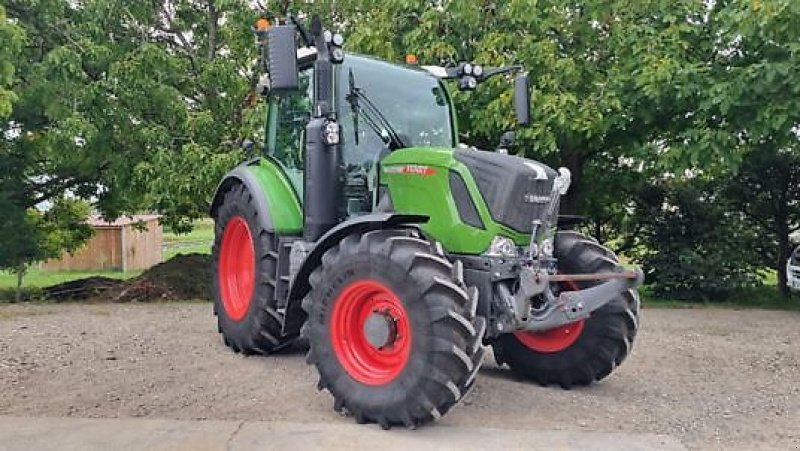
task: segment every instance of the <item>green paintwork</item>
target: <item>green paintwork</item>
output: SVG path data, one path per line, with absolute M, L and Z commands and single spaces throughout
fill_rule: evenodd
M 480 254 L 486 250 L 495 236 L 500 235 L 510 238 L 519 246 L 529 245 L 530 235 L 522 234 L 492 220 L 488 209 L 468 168 L 455 159 L 451 149 L 431 148 L 409 148 L 395 151 L 381 161 L 381 183 L 388 186 L 395 211 L 402 213 L 429 215 L 430 221 L 422 227 L 424 231 L 442 244 L 448 252 L 464 254 Z M 463 223 L 460 219 L 449 185 L 449 170 L 457 172 L 463 178 L 485 227 L 485 231 Z M 417 166 L 417 172 L 397 172 L 408 165 Z M 420 166 L 434 169 L 427 171 Z
M 264 192 L 268 203 L 268 210 L 270 214 L 275 232 L 284 235 L 298 234 L 302 232 L 303 224 L 303 213 L 298 195 L 295 191 L 289 178 L 274 160 L 267 158 L 261 158 L 257 164 L 245 166 L 245 169 L 253 174 Z

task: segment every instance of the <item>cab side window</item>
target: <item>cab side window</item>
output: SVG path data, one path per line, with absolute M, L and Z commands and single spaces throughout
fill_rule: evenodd
M 269 140 L 269 153 L 281 162 L 287 169 L 303 171 L 303 153 L 305 137 L 305 128 L 311 116 L 313 93 L 312 87 L 313 83 L 312 69 L 306 69 L 300 73 L 298 90 L 290 94 L 277 97 L 272 100 L 276 103 L 276 113 L 270 128 L 274 128 L 274 139 Z

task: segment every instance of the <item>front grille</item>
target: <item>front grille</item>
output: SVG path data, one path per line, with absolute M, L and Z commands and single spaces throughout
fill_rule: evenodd
M 543 180 L 538 180 L 528 177 L 524 177 L 514 188 L 510 196 L 509 200 L 512 205 L 512 213 L 513 217 L 511 222 L 516 225 L 511 227 L 515 229 L 526 232 L 530 232 L 533 220 L 543 220 L 552 197 L 552 193 L 553 179 Z

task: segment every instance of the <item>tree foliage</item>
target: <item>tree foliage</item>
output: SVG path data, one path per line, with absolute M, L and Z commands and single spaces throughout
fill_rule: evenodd
M 760 269 L 765 265 L 762 256 L 765 244 L 758 232 L 743 221 L 741 214 L 732 213 L 718 185 L 710 184 L 696 180 L 689 184 L 670 179 L 659 186 L 651 186 L 641 194 L 638 203 L 638 212 L 641 223 L 637 259 L 645 266 L 648 283 L 656 296 L 671 299 L 702 301 L 723 299 L 742 288 L 756 286 L 761 283 Z
M 7 20 L 5 9 L 0 3 L 0 120 L 4 119 L 10 114 L 12 105 L 16 98 L 13 92 L 9 89 L 13 82 L 15 70 L 15 63 L 21 48 L 23 39 L 23 35 L 20 29 L 15 25 Z
M 746 156 L 739 171 L 727 181 L 726 197 L 732 205 L 732 210 L 744 215 L 743 221 L 758 233 L 764 249 L 757 254 L 763 265 L 774 269 L 778 275 L 778 286 L 785 298 L 790 294 L 787 285 L 786 263 L 793 249 L 789 236 L 800 230 L 800 152 L 796 149 L 778 149 L 772 142 Z
M 249 12 L 243 2 L 125 2 L 98 0 L 77 3 L 61 0 L 13 1 L 5 2 L 9 15 L 27 36 L 11 85 L 18 100 L 4 127 L 7 135 L 0 150 L 0 163 L 16 175 L 16 181 L 5 194 L 20 208 L 28 208 L 71 192 L 85 199 L 97 199 L 96 206 L 105 214 L 113 217 L 138 210 L 157 210 L 165 214 L 165 221 L 179 229 L 190 220 L 204 215 L 208 197 L 221 173 L 239 159 L 238 140 L 249 132 L 242 115 L 249 94 L 250 22 L 238 16 Z
M 163 213 L 163 221 L 177 230 L 186 230 L 194 219 L 206 215 L 209 198 L 220 176 L 241 158 L 238 141 L 251 133 L 254 121 L 248 120 L 250 61 L 253 55 L 249 7 L 240 1 L 186 1 L 122 2 L 114 0 L 69 1 L 65 0 L 8 0 L 0 10 L 0 116 L 3 134 L 0 138 L 0 201 L 8 218 L 6 228 L 18 231 L 3 238 L 2 266 L 23 275 L 28 263 L 57 256 L 60 250 L 70 250 L 85 237 L 83 228 L 76 226 L 75 215 L 89 212 L 67 199 L 74 197 L 92 202 L 95 209 L 110 218 L 146 210 Z M 21 233 L 24 239 L 13 241 Z
M 16 301 L 20 301 L 22 280 L 30 265 L 35 262 L 60 257 L 63 252 L 73 252 L 88 240 L 93 232 L 90 226 L 86 224 L 85 219 L 89 212 L 89 206 L 85 202 L 75 199 L 59 198 L 46 213 L 41 213 L 33 209 L 23 210 L 12 208 L 4 209 L 10 206 L 0 201 L 0 207 L 8 212 L 0 226 L 0 269 L 8 270 L 17 275 Z

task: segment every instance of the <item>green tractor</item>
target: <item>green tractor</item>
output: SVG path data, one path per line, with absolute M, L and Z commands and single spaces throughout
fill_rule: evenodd
M 609 375 L 629 354 L 638 326 L 639 301 L 635 289 L 643 280 L 641 271 L 624 269 L 611 251 L 577 232 L 559 230 L 559 201 L 570 185 L 569 171 L 507 154 L 508 133 L 497 151 L 487 152 L 459 145 L 455 111 L 445 85 L 448 79 L 465 91 L 475 89 L 490 77 L 522 71 L 519 67 L 487 68 L 466 62 L 452 68 L 398 65 L 342 51 L 343 38 L 325 30 L 316 16 L 308 29 L 294 19 L 258 32 L 264 72 L 256 88 L 268 101 L 264 155 L 236 166 L 219 184 L 211 208 L 216 236 L 213 248 L 214 310 L 225 345 L 242 354 L 270 354 L 302 338 L 308 341 L 307 361 L 319 371 L 318 387 L 333 394 L 335 411 L 351 414 L 357 422 L 414 427 L 439 418 L 470 392 L 489 345 L 496 360 L 523 378 L 545 385 L 554 384 L 565 388 L 593 383 Z M 527 76 L 519 73 L 513 80 L 517 120 L 523 125 L 529 121 L 529 92 Z

